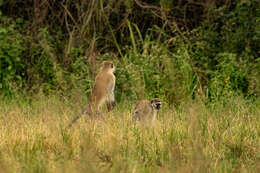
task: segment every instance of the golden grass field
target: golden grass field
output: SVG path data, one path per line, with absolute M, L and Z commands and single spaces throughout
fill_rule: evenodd
M 153 172 L 260 172 L 260 108 L 255 104 L 239 98 L 230 99 L 226 104 L 219 103 L 209 106 L 193 101 L 177 108 L 168 106 L 164 104 L 158 115 L 158 118 L 154 125 L 149 124 L 145 127 L 133 124 L 131 118 L 134 102 L 128 103 L 119 103 L 113 111 L 105 115 L 105 119 L 91 120 L 86 116 L 82 117 L 71 129 L 65 130 L 66 126 L 81 109 L 83 104 L 76 98 L 69 100 L 43 96 L 34 98 L 29 101 L 0 101 L 0 172 L 24 172 L 28 173 L 45 172 L 125 172 L 134 173 Z

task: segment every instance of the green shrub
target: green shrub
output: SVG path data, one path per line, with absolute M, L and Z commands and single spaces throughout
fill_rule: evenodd
M 86 95 L 90 94 L 94 79 L 103 60 L 112 60 L 116 62 L 117 70 L 116 97 L 119 101 L 126 97 L 132 100 L 153 97 L 164 98 L 167 102 L 175 104 L 185 103 L 189 99 L 193 99 L 198 96 L 204 101 L 213 101 L 233 95 L 241 95 L 255 99 L 260 95 L 259 47 L 260 43 L 260 13 L 258 0 L 244 1 L 186 1 L 167 2 L 163 0 L 158 0 L 150 2 L 136 2 L 132 0 L 118 2 L 114 0 L 109 2 L 97 1 L 92 3 L 77 1 L 66 1 L 65 5 L 54 1 L 45 1 L 42 5 L 35 3 L 33 7 L 31 3 L 13 0 L 0 3 L 4 15 L 1 14 L 0 34 L 0 54 L 1 58 L 0 81 L 0 90 L 10 94 L 20 89 L 34 93 L 42 91 L 46 94 L 54 92 L 67 95 L 74 89 L 83 91 Z
M 25 76 L 24 69 L 25 71 L 25 67 L 23 63 L 25 46 L 24 48 L 24 42 L 22 38 L 22 35 L 17 31 L 16 24 L 12 19 L 12 21 L 2 15 L 0 10 L 0 94 L 9 95 L 11 95 L 13 91 L 17 90 L 18 89 L 22 87 L 25 82 L 23 77 Z
M 249 69 L 246 62 L 243 62 L 237 63 L 237 58 L 238 58 L 235 54 L 227 53 L 224 53 L 217 55 L 217 64 L 214 71 L 212 71 L 211 78 L 209 82 L 209 98 L 213 100 L 224 98 L 236 93 L 241 94 L 247 94 L 249 85 L 248 80 L 248 73 Z

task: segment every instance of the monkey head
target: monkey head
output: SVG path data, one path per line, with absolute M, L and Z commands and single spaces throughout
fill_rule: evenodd
M 159 110 L 162 106 L 162 104 L 159 98 L 153 98 L 151 101 L 151 103 L 152 107 L 153 107 L 157 110 Z
M 103 70 L 107 70 L 112 72 L 112 74 L 115 70 L 115 66 L 113 62 L 108 61 L 104 61 L 103 64 Z

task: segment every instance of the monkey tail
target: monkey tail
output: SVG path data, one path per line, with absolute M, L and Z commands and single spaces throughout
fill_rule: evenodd
M 81 114 L 80 114 L 74 118 L 66 128 L 66 129 L 71 128 L 71 126 L 83 115 Z
M 66 128 L 67 129 L 71 127 L 80 117 L 87 113 L 91 115 L 91 114 L 88 109 L 90 109 L 88 107 L 84 109 L 83 110 L 80 114 L 76 116 Z

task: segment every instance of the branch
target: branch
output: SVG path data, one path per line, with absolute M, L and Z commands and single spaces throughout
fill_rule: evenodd
M 138 0 L 135 0 L 136 4 L 142 8 L 147 9 L 155 9 L 161 11 L 161 8 L 157 6 L 149 5 L 145 5 L 141 4 Z

